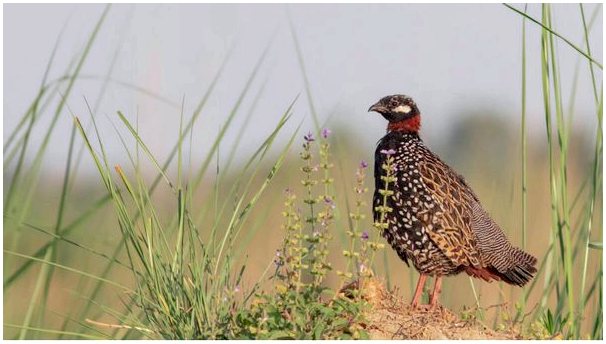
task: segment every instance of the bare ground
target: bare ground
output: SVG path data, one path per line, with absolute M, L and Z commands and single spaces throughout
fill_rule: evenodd
M 413 310 L 406 301 L 396 295 L 396 293 L 388 292 L 384 286 L 379 280 L 371 279 L 361 288 L 363 297 L 370 303 L 371 308 L 366 315 L 367 322 L 365 327 L 370 334 L 371 339 L 496 339 L 519 339 L 518 335 L 513 333 L 497 332 L 486 327 L 474 320 L 463 320 L 454 313 L 444 308 L 440 307 L 433 311 Z

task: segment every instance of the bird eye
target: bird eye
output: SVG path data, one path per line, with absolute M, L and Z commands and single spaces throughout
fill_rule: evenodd
M 398 101 L 396 100 L 391 100 L 390 102 L 390 106 L 393 107 L 397 107 L 398 105 Z

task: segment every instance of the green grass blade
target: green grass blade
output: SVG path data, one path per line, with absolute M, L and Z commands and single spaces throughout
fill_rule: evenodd
M 242 193 L 243 195 L 238 201 L 228 225 L 218 252 L 216 256 L 216 263 L 214 273 L 216 275 L 225 245 L 232 231 L 238 224 L 242 222 L 250 209 L 256 202 L 280 167 L 288 150 L 294 139 L 296 132 L 291 137 L 285 148 L 281 153 L 264 182 L 257 192 L 241 211 L 239 210 L 244 202 L 244 197 L 256 173 L 256 170 L 252 175 Z M 270 149 L 275 138 L 290 116 L 290 112 L 296 100 L 296 98 L 290 105 L 289 107 L 274 130 L 257 151 L 253 158 L 257 153 L 261 153 L 260 158 L 262 160 L 266 152 Z
M 74 74 L 70 80 L 62 98 L 56 109 L 53 117 L 41 144 L 33 160 L 33 164 L 30 170 L 29 176 L 25 185 L 28 189 L 25 201 L 20 204 L 19 215 L 18 217 L 21 221 L 28 211 L 31 203 L 31 198 L 35 189 L 35 185 L 37 181 L 37 177 L 48 143 L 53 132 L 58 119 L 66 103 L 66 99 L 69 95 L 75 83 L 76 78 L 84 64 L 99 31 L 111 6 L 107 5 L 104 10 L 93 31 L 76 66 Z M 9 190 L 5 198 L 5 203 L 4 212 L 10 215 L 14 191 L 17 183 L 11 183 Z M 25 148 L 22 149 L 25 153 Z
M 37 95 L 32 103 L 17 125 L 3 145 L 3 152 L 5 153 L 15 138 L 15 137 L 26 122 L 29 117 L 33 117 L 36 111 L 37 105 L 42 97 L 46 91 L 48 87 L 46 84 L 50 70 L 53 64 L 55 56 L 61 41 L 67 25 L 68 21 L 66 20 L 58 35 L 52 50 L 51 54 L 47 63 L 45 69 L 39 89 Z M 33 123 L 34 119 L 31 119 L 30 123 Z M 28 132 L 32 129 L 30 128 Z
M 313 122 L 318 137 L 321 130 L 320 124 L 317 113 L 314 103 L 310 84 L 306 70 L 303 55 L 293 22 L 289 12 L 287 12 L 288 16 L 290 31 L 292 36 L 296 51 L 300 69 L 303 77 L 307 98 Z
M 100 199 L 93 204 L 90 209 L 83 212 L 78 218 L 62 229 L 59 235 L 62 236 L 67 236 L 85 222 L 96 213 L 98 209 L 110 199 L 109 194 L 105 197 Z M 29 260 L 18 267 L 14 273 L 9 276 L 3 283 L 3 287 L 5 291 L 16 281 L 27 272 L 29 268 L 31 268 L 33 261 Z M 42 247 L 35 252 L 34 257 L 39 258 L 43 256 L 48 248 L 60 239 L 54 239 L 49 242 L 45 243 Z
M 527 200 L 528 196 L 527 187 L 527 140 L 526 117 L 526 40 L 526 19 L 522 18 L 522 66 L 521 97 L 522 101 L 521 110 L 521 118 L 522 158 L 522 224 L 521 228 L 522 232 L 522 246 L 524 250 L 526 247 L 526 240 L 527 236 L 526 231 L 528 214 L 527 213 Z M 524 13 L 526 13 L 527 5 L 524 8 Z
M 41 259 L 31 256 L 8 250 L 4 250 L 4 253 L 18 257 L 19 257 L 54 266 L 63 270 L 78 274 L 92 279 L 97 280 L 116 287 L 122 289 L 127 292 L 133 292 L 135 291 L 125 286 L 110 280 L 96 276 L 96 275 L 79 270 L 71 267 Z
M 7 327 L 16 328 L 24 330 L 35 331 L 51 334 L 56 334 L 67 335 L 80 338 L 97 340 L 108 339 L 107 337 L 94 336 L 92 335 L 75 332 L 61 331 L 41 328 L 31 327 L 24 327 L 19 325 L 4 323 L 3 326 Z
M 33 312 L 45 284 L 46 276 L 51 265 L 46 265 L 42 265 L 35 284 L 34 289 L 30 298 L 25 317 L 19 333 L 18 339 L 22 340 L 26 338 L 27 332 L 32 320 Z M 52 250 L 47 251 L 43 261 L 47 261 L 51 260 Z
M 173 184 L 168 177 L 165 171 L 160 165 L 157 161 L 154 156 L 148 148 L 140 137 L 136 130 L 132 127 L 130 123 L 122 113 L 119 110 L 117 113 L 122 122 L 123 122 L 132 135 L 136 140 L 145 153 L 156 168 L 158 172 L 163 178 L 171 189 L 174 191 L 176 191 Z M 178 141 L 181 142 L 181 139 Z M 179 142 L 177 145 L 179 146 Z
M 553 30 L 549 27 L 544 25 L 544 24 L 525 13 L 519 10 L 508 4 L 503 4 L 508 8 L 521 15 L 528 19 L 534 23 L 540 26 L 545 30 L 559 38 L 590 61 L 601 69 L 603 69 L 602 64 L 592 58 L 590 55 L 583 51 L 575 45 L 572 42 Z
M 236 156 L 236 153 L 240 146 L 241 141 L 244 136 L 246 130 L 250 128 L 250 121 L 252 120 L 254 111 L 256 110 L 258 103 L 262 96 L 265 90 L 267 79 L 265 79 L 262 83 L 257 93 L 254 97 L 244 122 L 240 128 L 236 136 L 236 140 L 232 146 L 229 153 L 227 155 L 227 160 L 224 167 L 224 171 L 228 171 Z
M 567 156 L 568 150 L 568 139 L 565 119 L 564 121 L 559 69 L 555 44 L 553 39 L 554 35 L 549 35 L 549 45 L 552 69 L 552 78 L 554 94 L 557 131 L 559 154 L 559 173 L 557 182 L 560 194 L 558 198 L 561 209 L 561 214 L 558 220 L 558 236 L 565 279 L 565 287 L 569 312 L 574 312 L 575 308 L 573 283 L 574 279 L 573 275 L 572 252 L 573 247 L 571 238 L 570 217 L 567 192 L 568 182 Z M 546 25 L 550 28 L 552 27 L 551 6 L 544 5 L 547 13 L 546 17 L 547 21 Z M 578 325 L 578 317 L 575 317 L 571 330 L 573 333 Z
M 59 204 L 57 211 L 57 217 L 54 229 L 55 234 L 58 234 L 63 224 L 63 219 L 65 212 L 68 189 L 72 167 L 72 161 L 76 132 L 76 128 L 74 125 L 71 131 L 67 158 Z M 48 294 L 50 290 L 50 286 L 54 270 L 52 266 L 48 266 L 48 269 L 45 269 L 45 280 L 44 291 L 42 295 L 41 306 L 39 313 L 42 318 L 45 315 L 48 298 Z M 49 256 L 50 260 L 55 261 L 57 260 L 57 249 L 56 242 L 49 247 L 50 256 Z M 27 326 L 31 324 L 23 324 Z
M 77 242 L 66 237 L 52 232 L 44 229 L 40 227 L 24 222 L 22 226 L 44 234 L 54 239 L 48 243 L 52 244 L 54 243 L 63 242 L 85 251 L 87 254 L 91 254 L 104 259 L 111 261 L 130 270 L 132 268 L 119 260 L 113 259 L 106 254 L 98 251 L 84 244 Z M 33 254 L 34 257 L 38 257 L 37 254 Z M 48 253 L 48 249 L 49 245 L 46 250 Z
M 527 240 L 528 206 L 527 202 L 528 198 L 528 188 L 527 181 L 528 177 L 527 166 L 528 161 L 527 157 L 528 149 L 526 120 L 526 103 L 527 99 L 526 82 L 526 59 L 526 21 L 525 17 L 522 17 L 522 45 L 521 96 L 521 159 L 522 171 L 521 190 L 522 200 L 521 204 L 522 210 L 521 228 L 522 234 L 522 248 L 526 250 Z M 525 309 L 525 301 L 528 295 L 528 291 L 526 289 L 522 298 L 522 303 L 521 310 Z M 524 13 L 527 13 L 527 3 L 524 7 Z M 520 313 L 516 314 L 516 319 L 521 315 Z
M 581 17 L 583 25 L 584 39 L 585 46 L 587 50 L 587 54 L 591 56 L 591 47 L 589 41 L 589 28 L 586 22 L 583 4 L 581 3 L 579 4 Z M 595 73 L 592 63 L 588 63 L 591 77 L 594 99 L 597 105 L 599 101 L 599 97 Z M 596 6 L 596 10 L 595 14 L 599 13 L 598 12 L 598 6 Z
M 219 146 L 219 144 L 230 126 L 242 103 L 245 97 L 248 93 L 252 84 L 256 77 L 261 66 L 265 60 L 274 40 L 270 40 L 263 52 L 257 61 L 242 90 L 239 95 L 226 120 L 222 126 L 206 157 L 196 175 L 192 184 L 194 189 L 199 185 Z

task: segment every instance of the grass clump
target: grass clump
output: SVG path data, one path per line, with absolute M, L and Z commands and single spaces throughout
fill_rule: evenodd
M 119 327 L 137 332 L 141 336 L 152 338 L 179 339 L 221 339 L 234 338 L 241 332 L 235 316 L 259 285 L 253 285 L 248 295 L 243 295 L 241 285 L 245 264 L 237 264 L 234 254 L 239 234 L 246 221 L 247 216 L 281 166 L 290 143 L 285 146 L 256 192 L 250 187 L 265 154 L 272 146 L 276 137 L 290 116 L 290 106 L 271 133 L 251 158 L 225 201 L 231 203 L 235 199 L 237 205 L 229 216 L 229 220 L 223 232 L 217 231 L 218 225 L 200 227 L 194 219 L 192 189 L 198 185 L 185 183 L 182 174 L 182 139 L 178 144 L 178 177 L 175 183 L 156 160 L 135 129 L 123 114 L 118 113 L 120 118 L 136 142 L 136 154 L 132 154 L 125 146 L 133 166 L 133 172 L 129 174 L 119 165 L 110 168 L 98 130 L 97 135 L 101 154 L 97 153 L 88 135 L 76 118 L 76 125 L 93 159 L 111 199 L 125 245 L 128 260 L 127 265 L 133 273 L 135 288 L 130 292 L 128 314 L 124 315 L 109 311 L 120 323 Z M 144 154 L 157 169 L 174 198 L 176 207 L 170 218 L 163 219 L 154 204 L 151 192 L 141 172 L 140 151 Z M 256 167 L 249 176 L 245 173 L 252 167 Z M 87 320 L 90 324 L 99 325 L 99 321 Z M 234 197 L 235 190 L 239 191 L 239 196 Z

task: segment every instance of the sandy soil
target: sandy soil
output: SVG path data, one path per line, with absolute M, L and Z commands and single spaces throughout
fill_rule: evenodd
M 496 332 L 472 320 L 468 321 L 460 319 L 455 313 L 441 307 L 433 311 L 417 310 L 411 309 L 408 303 L 396 294 L 388 292 L 382 283 L 376 279 L 372 279 L 363 286 L 363 296 L 372 306 L 366 315 L 367 322 L 365 327 L 372 339 L 508 339 L 520 339 L 517 335 L 512 333 Z

